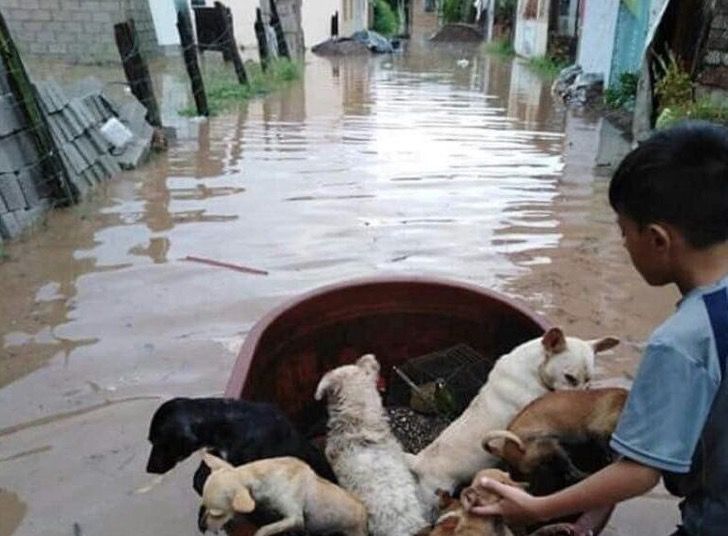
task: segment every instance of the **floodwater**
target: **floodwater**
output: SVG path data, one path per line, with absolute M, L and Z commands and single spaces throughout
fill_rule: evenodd
M 82 205 L 50 214 L 47 224 L 25 239 L 6 247 L 10 259 L 0 266 L 0 536 L 195 535 L 197 498 L 189 485 L 196 460 L 186 461 L 160 481 L 145 474 L 148 420 L 156 407 L 167 397 L 221 395 L 240 344 L 253 323 L 280 301 L 314 287 L 348 278 L 383 273 L 440 275 L 493 288 L 514 296 L 579 336 L 619 335 L 626 344 L 602 360 L 601 377 L 624 381 L 634 372 L 641 346 L 653 327 L 669 314 L 677 297 L 673 290 L 648 288 L 630 266 L 606 199 L 607 178 L 594 165 L 613 162 L 627 144 L 607 122 L 554 105 L 547 84 L 522 63 L 489 56 L 476 48 L 425 45 L 420 30 L 404 54 L 333 60 L 308 56 L 304 78 L 283 91 L 206 122 L 182 122 L 177 142 L 142 169 L 119 176 Z M 660 490 L 618 509 L 609 534 L 666 534 L 675 523 L 675 508 Z M 186 256 L 197 256 L 267 271 L 265 276 L 189 262 Z M 168 76 L 160 92 L 170 108 L 181 93 L 178 78 Z

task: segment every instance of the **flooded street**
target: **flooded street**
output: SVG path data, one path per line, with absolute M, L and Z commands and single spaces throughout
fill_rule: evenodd
M 206 122 L 187 122 L 170 150 L 139 170 L 120 175 L 81 205 L 49 214 L 48 223 L 27 239 L 7 246 L 9 260 L 0 264 L 0 536 L 195 535 L 198 499 L 190 485 L 196 458 L 181 464 L 159 483 L 145 473 L 148 419 L 162 400 L 175 396 L 220 396 L 246 331 L 267 311 L 288 297 L 337 280 L 383 273 L 426 273 L 476 283 L 514 296 L 579 336 L 617 335 L 627 343 L 602 361 L 601 377 L 628 378 L 634 370 L 639 350 L 652 328 L 669 314 L 678 295 L 670 289 L 649 289 L 631 267 L 606 199 L 607 177 L 594 175 L 594 159 L 620 145 L 619 134 L 603 120 L 569 112 L 552 102 L 548 85 L 523 63 L 486 55 L 481 49 L 427 45 L 417 33 L 406 52 L 393 56 L 331 60 L 308 55 L 303 79 L 278 93 Z M 654 492 L 641 508 L 633 501 L 620 508 L 611 525 L 612 534 L 664 534 L 672 528 L 677 514 L 669 509 L 645 529 L 644 510 L 665 507 L 664 492 Z M 267 271 L 267 275 L 249 274 L 187 261 L 186 256 L 198 256 Z

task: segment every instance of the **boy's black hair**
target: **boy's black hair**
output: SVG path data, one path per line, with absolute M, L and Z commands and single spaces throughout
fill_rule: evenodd
M 614 174 L 609 187 L 609 201 L 615 211 L 632 219 L 640 225 L 662 222 L 673 225 L 681 231 L 691 246 L 702 249 L 728 240 L 728 129 L 705 122 L 694 121 L 682 123 L 670 129 L 658 132 L 626 156 Z

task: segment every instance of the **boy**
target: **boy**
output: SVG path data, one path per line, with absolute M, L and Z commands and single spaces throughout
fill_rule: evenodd
M 624 158 L 610 183 L 609 200 L 617 215 L 625 246 L 636 269 L 651 286 L 675 283 L 683 296 L 675 312 L 650 337 L 629 398 L 610 445 L 622 459 L 575 485 L 549 496 L 536 498 L 521 490 L 487 480 L 482 485 L 503 497 L 496 505 L 474 509 L 482 515 L 500 514 L 513 521 L 542 521 L 574 513 L 603 508 L 649 491 L 663 477 L 669 490 L 681 498 L 682 525 L 674 535 L 715 536 L 728 534 L 728 380 L 724 381 L 728 358 L 728 129 L 694 121 L 656 134 Z

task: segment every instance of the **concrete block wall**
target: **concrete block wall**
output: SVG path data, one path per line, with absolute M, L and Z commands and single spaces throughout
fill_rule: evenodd
M 37 85 L 41 106 L 56 146 L 59 150 L 62 163 L 73 189 L 82 198 L 98 184 L 119 172 L 123 168 L 133 168 L 140 164 L 149 153 L 153 129 L 145 120 L 146 109 L 135 99 L 131 99 L 119 109 L 97 90 L 85 91 L 71 97 L 52 80 Z M 31 133 L 13 94 L 7 92 L 0 94 L 0 240 L 14 238 L 40 218 L 58 201 L 54 196 L 56 178 L 45 176 L 41 161 Z M 131 129 L 135 136 L 133 141 L 122 151 L 115 150 L 100 133 L 100 127 L 113 117 L 117 117 Z M 7 82 L 6 74 L 0 66 L 0 91 Z
M 700 93 L 711 95 L 716 99 L 722 99 L 728 96 L 728 0 L 716 0 L 714 7 L 713 16 L 706 42 L 701 72 L 698 77 L 698 82 L 702 86 Z
M 0 61 L 0 240 L 15 237 L 24 229 L 30 226 L 41 217 L 44 212 L 53 202 L 52 196 L 53 190 L 43 174 L 38 153 L 31 132 L 16 99 L 10 90 L 4 64 Z
M 115 61 L 119 60 L 114 38 L 113 25 L 133 16 L 140 34 L 140 44 L 144 54 L 153 55 L 159 53 L 153 22 L 148 0 L 127 0 L 123 2 L 116 0 L 0 0 L 0 8 L 21 53 L 61 58 L 66 60 L 83 63 Z

